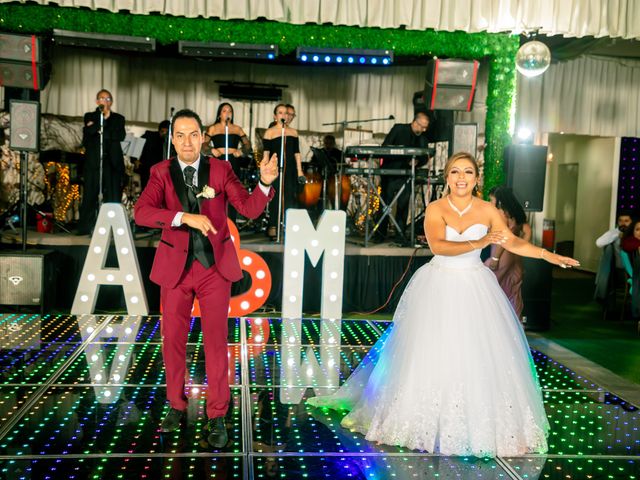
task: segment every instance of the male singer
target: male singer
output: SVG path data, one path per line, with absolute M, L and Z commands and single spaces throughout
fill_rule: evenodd
M 109 91 L 102 89 L 96 95 L 96 111 L 85 113 L 82 144 L 85 148 L 85 161 L 83 169 L 84 184 L 77 234 L 82 235 L 90 234 L 95 224 L 99 207 L 98 202 L 100 190 L 103 195 L 103 202 L 121 202 L 124 171 L 124 159 L 120 142 L 125 139 L 125 117 L 112 111 L 113 97 Z M 102 185 L 100 184 L 101 140 L 102 131 Z
M 224 418 L 229 406 L 230 391 L 228 382 L 227 321 L 231 283 L 242 278 L 242 272 L 227 224 L 227 204 L 231 203 L 246 218 L 258 218 L 274 194 L 271 184 L 278 175 L 276 154 L 260 163 L 260 182 L 250 195 L 234 174 L 229 162 L 202 155 L 203 127 L 200 117 L 193 111 L 184 109 L 177 112 L 172 119 L 172 140 L 177 156 L 152 166 L 149 182 L 135 205 L 135 220 L 139 225 L 162 229 L 162 234 L 153 263 L 150 279 L 161 286 L 161 301 L 163 313 L 161 328 L 169 410 L 160 427 L 162 433 L 177 430 L 184 418 L 188 403 L 185 393 L 186 347 L 194 295 L 198 297 L 201 311 L 201 324 L 204 341 L 205 363 L 208 386 L 206 398 L 207 424 L 205 428 L 209 444 L 215 448 L 223 448 L 228 440 Z

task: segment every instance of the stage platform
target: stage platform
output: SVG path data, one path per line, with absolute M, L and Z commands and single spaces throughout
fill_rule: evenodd
M 381 311 L 389 313 L 393 311 L 401 293 L 414 272 L 432 257 L 431 251 L 423 246 L 402 247 L 390 242 L 364 247 L 362 236 L 350 235 L 345 243 L 344 288 L 343 312 L 370 312 L 378 309 L 386 302 Z M 65 278 L 56 285 L 55 303 L 46 306 L 46 311 L 69 312 L 71 307 L 91 239 L 88 235 L 80 236 L 67 233 L 47 234 L 29 230 L 27 237 L 27 249 L 48 250 L 56 253 L 51 256 L 57 278 Z M 272 278 L 272 288 L 263 310 L 267 312 L 281 311 L 281 301 L 284 244 L 271 243 L 263 233 L 240 232 L 240 249 L 256 252 L 263 258 L 269 267 Z M 148 279 L 160 236 L 159 231 L 134 233 L 134 238 L 137 256 L 151 313 L 159 313 L 160 288 Z M 121 288 L 107 285 L 101 287 L 96 309 L 101 313 L 126 313 L 126 307 Z M 305 291 L 320 292 L 322 283 L 322 261 L 315 268 L 306 257 L 304 283 Z M 19 255 L 21 236 L 6 230 L 0 238 L 0 249 L 13 250 Z M 305 295 L 303 308 L 305 312 L 320 312 L 320 295 Z M 238 294 L 250 289 L 251 281 L 247 274 L 244 279 L 234 284 L 232 294 Z M 115 251 L 112 245 L 108 266 L 117 266 Z
M 229 320 L 230 381 L 233 400 L 227 419 L 230 440 L 227 446 L 217 451 L 208 447 L 200 432 L 204 424 L 204 363 L 199 319 L 194 318 L 188 345 L 188 387 L 190 402 L 185 429 L 161 436 L 157 428 L 166 411 L 158 316 L 139 317 L 2 314 L 0 318 L 0 479 L 187 479 L 260 479 L 273 478 L 296 479 L 435 479 L 640 479 L 640 416 L 637 393 L 592 365 L 585 377 L 579 359 L 538 338 L 532 338 L 534 359 L 544 391 L 544 400 L 551 427 L 548 455 L 487 459 L 433 455 L 388 445 L 374 444 L 338 425 L 345 413 L 310 407 L 304 401 L 315 392 L 306 387 L 302 401 L 291 404 L 281 402 L 283 383 L 280 375 L 283 341 L 302 345 L 303 351 L 319 355 L 320 319 L 304 319 L 297 338 L 282 338 L 282 320 L 275 318 L 237 318 Z M 343 320 L 340 329 L 340 381 L 347 377 L 390 323 L 362 320 Z M 309 388 L 318 382 L 308 369 L 299 368 L 300 381 Z M 566 361 L 563 365 L 548 355 L 553 350 Z

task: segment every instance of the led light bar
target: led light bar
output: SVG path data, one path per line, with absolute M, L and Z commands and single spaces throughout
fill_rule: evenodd
M 388 66 L 392 64 L 394 58 L 393 51 L 387 50 L 370 50 L 350 49 L 328 48 L 298 47 L 296 50 L 296 57 L 301 63 L 318 64 L 368 65 L 383 66 Z
M 155 51 L 156 47 L 156 40 L 148 37 L 140 37 L 120 35 L 102 34 L 53 29 L 53 40 L 55 44 L 83 47 L 128 51 L 151 52 Z
M 178 41 L 178 47 L 179 53 L 186 56 L 201 57 L 233 58 L 246 59 L 253 59 L 274 60 L 278 55 L 278 46 L 273 44 L 241 44 L 233 42 L 229 43 L 208 43 L 198 42 Z

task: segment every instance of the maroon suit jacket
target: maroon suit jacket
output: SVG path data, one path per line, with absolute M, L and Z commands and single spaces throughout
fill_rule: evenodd
M 149 181 L 135 205 L 135 220 L 138 225 L 162 229 L 162 234 L 155 256 L 150 276 L 152 281 L 164 287 L 173 288 L 178 284 L 186 263 L 189 243 L 189 227 L 183 224 L 179 227 L 172 227 L 171 223 L 176 214 L 181 211 L 188 212 L 188 203 L 186 189 L 179 163 L 175 157 L 161 162 L 152 167 Z M 210 199 L 198 198 L 201 214 L 208 216 L 218 234 L 209 233 L 208 237 L 212 245 L 217 269 L 223 277 L 230 281 L 236 281 L 242 278 L 242 272 L 227 224 L 227 202 L 231 203 L 239 213 L 248 218 L 258 218 L 275 192 L 272 188 L 268 197 L 260 188 L 255 188 L 251 195 L 244 187 L 233 172 L 230 163 L 201 155 L 198 171 L 198 191 L 206 184 L 215 190 L 215 197 Z

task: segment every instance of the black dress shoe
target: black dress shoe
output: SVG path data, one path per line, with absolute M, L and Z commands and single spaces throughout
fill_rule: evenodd
M 224 417 L 217 417 L 209 420 L 205 428 L 208 432 L 207 440 L 210 446 L 217 448 L 223 448 L 228 442 L 228 436 Z
M 178 429 L 185 416 L 185 412 L 183 411 L 172 408 L 170 408 L 167 414 L 161 423 L 160 430 L 161 432 L 166 433 L 172 432 Z

